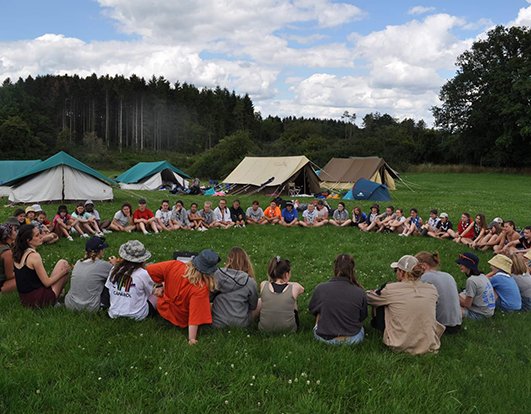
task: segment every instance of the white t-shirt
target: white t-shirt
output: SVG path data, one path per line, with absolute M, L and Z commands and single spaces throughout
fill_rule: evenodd
M 161 219 L 162 223 L 167 226 L 170 222 L 172 214 L 172 212 L 171 210 L 165 211 L 159 209 L 159 210 L 156 211 L 155 216 L 157 219 Z
M 147 301 L 152 292 L 154 284 L 147 271 L 143 268 L 138 268 L 131 275 L 132 280 L 129 286 L 123 286 L 119 287 L 110 282 L 110 276 L 105 285 L 109 289 L 110 299 L 110 306 L 108 313 L 111 318 L 126 317 L 138 320 L 144 319 L 148 316 L 149 310 Z
M 119 211 L 115 213 L 114 218 L 120 225 L 125 227 L 126 226 L 130 225 L 130 218 L 132 217 L 125 216 L 121 210 L 119 210 Z
M 317 217 L 318 217 L 318 213 L 316 209 L 313 210 L 313 212 L 310 212 L 308 209 L 303 212 L 303 217 L 307 223 L 312 224 L 315 222 Z
M 216 220 L 218 221 L 227 222 L 232 222 L 230 211 L 226 206 L 223 212 L 219 207 L 216 207 L 214 211 L 214 215 Z

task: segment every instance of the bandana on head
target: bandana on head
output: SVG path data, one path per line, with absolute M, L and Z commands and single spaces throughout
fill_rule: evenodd
M 2 242 L 4 243 L 7 239 L 11 235 L 13 227 L 11 224 L 1 224 L 0 227 L 0 242 Z

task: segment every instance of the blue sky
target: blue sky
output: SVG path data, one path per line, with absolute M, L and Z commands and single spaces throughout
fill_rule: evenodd
M 190 82 L 199 87 L 226 87 L 241 94 L 249 93 L 262 115 L 333 117 L 337 118 L 346 110 L 358 114 L 358 120 L 367 112 L 388 113 L 398 118 L 411 117 L 431 122 L 430 106 L 436 105 L 439 89 L 455 72 L 455 58 L 495 25 L 531 25 L 531 0 L 479 1 L 411 1 L 259 0 L 199 1 L 177 0 L 19 0 L 3 1 L 0 17 L 0 80 L 44 74 L 134 74 L 145 77 L 162 75 L 171 81 Z

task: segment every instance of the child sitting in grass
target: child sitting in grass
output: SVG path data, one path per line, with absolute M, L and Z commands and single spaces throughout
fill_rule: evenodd
M 290 282 L 291 274 L 291 268 L 290 261 L 277 256 L 270 260 L 268 268 L 269 281 L 262 282 L 260 286 L 260 319 L 258 327 L 260 331 L 269 332 L 293 332 L 297 331 L 299 324 L 297 301 L 298 296 L 304 292 L 303 286 L 296 282 Z

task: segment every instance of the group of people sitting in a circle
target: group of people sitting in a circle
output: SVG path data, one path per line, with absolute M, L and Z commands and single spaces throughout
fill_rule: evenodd
M 299 328 L 299 311 L 296 300 L 304 291 L 304 287 L 292 279 L 292 265 L 288 259 L 277 256 L 270 260 L 266 279 L 258 286 L 252 262 L 246 252 L 238 247 L 232 248 L 223 266 L 219 268 L 220 256 L 210 249 L 203 250 L 188 260 L 172 260 L 147 265 L 152 255 L 139 240 L 131 240 L 119 247 L 119 257 L 103 258 L 108 244 L 101 235 L 87 238 L 84 257 L 72 266 L 65 260 L 59 260 L 49 276 L 37 251 L 43 240 L 43 235 L 38 227 L 32 224 L 17 225 L 5 224 L 0 226 L 0 286 L 2 292 L 17 289 L 22 306 L 34 308 L 56 305 L 66 284 L 70 280 L 70 287 L 64 298 L 65 307 L 72 310 L 95 312 L 105 307 L 111 318 L 123 317 L 138 320 L 157 315 L 178 327 L 188 329 L 188 343 L 197 344 L 199 326 L 210 325 L 216 328 L 249 327 L 257 321 L 258 330 L 265 332 L 296 332 Z M 480 271 L 478 257 L 472 253 L 460 254 L 456 262 L 467 277 L 466 288 L 460 294 L 453 276 L 439 270 L 440 260 L 437 253 L 419 252 L 414 256 L 406 255 L 390 265 L 397 279 L 374 290 L 366 290 L 357 278 L 354 258 L 348 254 L 340 254 L 335 258 L 331 279 L 316 286 L 309 301 L 309 311 L 315 318 L 313 333 L 316 340 L 332 345 L 361 343 L 364 338 L 364 321 L 369 315 L 368 305 L 372 305 L 371 326 L 383 332 L 383 342 L 393 350 L 416 354 L 439 351 L 441 334 L 459 332 L 463 317 L 477 320 L 492 317 L 495 310 L 508 312 L 531 309 L 531 253 L 528 249 L 526 253 L 497 254 L 488 262 L 492 270 L 486 275 Z

